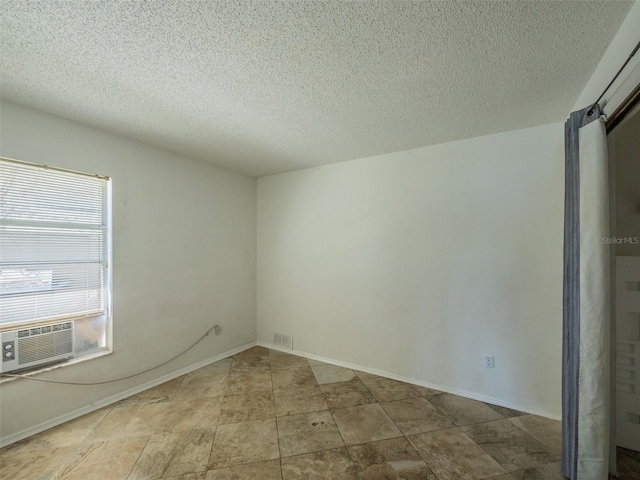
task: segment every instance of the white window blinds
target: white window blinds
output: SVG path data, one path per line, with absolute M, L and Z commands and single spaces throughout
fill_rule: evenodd
M 100 315 L 105 313 L 107 209 L 108 178 L 71 172 L 8 160 L 0 158 L 0 326 L 15 323 L 19 324 L 45 320 Z

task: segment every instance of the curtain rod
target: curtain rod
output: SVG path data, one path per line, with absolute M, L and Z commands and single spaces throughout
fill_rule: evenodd
M 18 164 L 40 169 L 59 171 L 59 172 L 76 174 L 99 179 L 104 180 L 110 180 L 110 177 L 105 175 L 95 174 L 77 171 L 69 169 L 40 164 L 0 156 L 0 162 L 4 162 Z
M 624 63 L 618 71 L 614 77 L 601 94 L 596 101 L 592 104 L 591 108 L 587 111 L 587 115 L 589 116 L 593 115 L 596 106 L 622 72 L 640 48 L 640 41 L 638 43 Z

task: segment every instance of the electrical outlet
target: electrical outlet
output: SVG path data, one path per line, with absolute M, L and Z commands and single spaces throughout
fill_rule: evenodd
M 220 325 L 215 325 L 214 328 L 214 335 L 217 336 L 220 334 Z
M 494 368 L 494 356 L 492 355 L 485 355 L 484 360 L 484 366 L 487 368 Z

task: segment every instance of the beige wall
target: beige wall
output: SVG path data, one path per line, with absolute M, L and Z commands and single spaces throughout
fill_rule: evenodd
M 213 324 L 222 325 L 222 335 L 209 337 L 183 357 L 156 371 L 120 383 L 86 387 L 41 384 L 24 380 L 13 381 L 0 386 L 0 434 L 3 438 L 141 384 L 254 341 L 256 337 L 256 183 L 254 179 L 66 120 L 9 103 L 2 103 L 0 111 L 1 129 L 0 155 L 7 157 L 112 176 L 113 194 L 114 354 L 54 371 L 42 376 L 51 379 L 81 381 L 98 381 L 131 374 L 150 367 L 178 353 L 192 343 Z
M 293 335 L 296 350 L 404 376 L 452 391 L 556 417 L 560 414 L 564 160 L 563 124 L 555 124 L 266 177 L 258 179 L 258 339 L 272 344 L 274 331 Z M 495 355 L 495 369 L 484 368 L 483 356 Z

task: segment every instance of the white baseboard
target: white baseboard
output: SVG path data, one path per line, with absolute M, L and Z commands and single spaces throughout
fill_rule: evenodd
M 561 413 L 541 409 L 527 405 L 519 404 L 492 397 L 451 386 L 433 383 L 359 365 L 348 362 L 340 361 L 301 351 L 282 348 L 276 345 L 258 341 L 256 345 L 315 360 L 388 378 L 419 386 L 433 389 L 488 403 L 499 406 L 508 408 L 557 420 L 561 420 Z
M 192 365 L 183 368 L 148 382 L 136 386 L 114 395 L 110 396 L 81 408 L 28 428 L 2 438 L 0 438 L 0 448 L 1 448 L 64 423 L 112 404 L 148 389 L 156 386 L 201 368 L 210 364 L 231 356 L 255 346 L 257 342 L 253 342 L 228 351 Z

